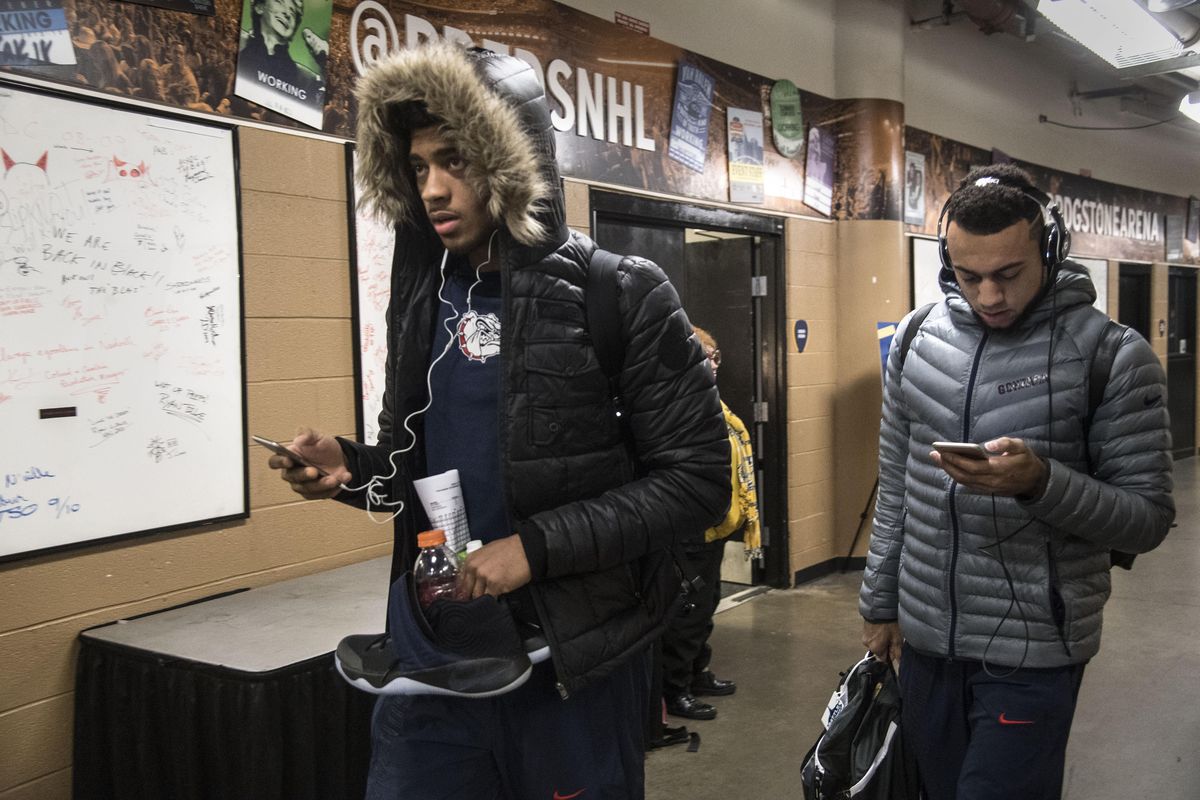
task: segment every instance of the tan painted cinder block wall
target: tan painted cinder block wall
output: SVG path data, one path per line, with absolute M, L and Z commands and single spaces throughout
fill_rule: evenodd
M 837 224 L 811 220 L 789 219 L 785 227 L 787 286 L 786 312 L 788 332 L 800 318 L 808 322 L 808 337 L 804 353 L 797 353 L 790 340 L 786 362 L 788 426 L 788 495 L 789 577 L 806 567 L 829 559 L 835 526 L 834 411 L 837 392 L 839 305 L 836 298 L 839 266 Z
M 238 588 L 251 587 L 338 567 L 391 552 L 391 527 L 374 525 L 359 512 L 332 502 L 301 502 L 266 466 L 266 450 L 252 446 L 249 471 L 251 516 L 246 520 L 91 547 L 0 565 L 0 800 L 66 800 L 70 797 L 74 668 L 79 630 Z M 247 378 L 246 396 L 249 431 L 273 438 L 290 439 L 300 423 L 352 437 L 355 430 L 346 186 L 343 148 L 340 144 L 257 129 L 239 129 Z
M 588 184 L 570 180 L 564 180 L 564 201 L 566 221 L 569 228 L 590 237 L 591 231 L 590 188 Z
M 879 425 L 882 396 L 882 375 L 877 328 L 879 322 L 899 322 L 911 309 L 908 246 L 901 223 L 889 221 L 845 221 L 838 223 L 838 368 L 835 410 L 836 480 L 836 528 L 829 557 L 846 557 L 877 475 Z M 869 542 L 872 506 L 852 555 L 864 555 Z
M 1164 373 L 1167 369 L 1167 355 L 1168 338 L 1165 323 L 1162 327 L 1162 333 L 1160 333 L 1160 321 L 1165 322 L 1169 317 L 1169 265 L 1165 263 L 1154 263 L 1151 267 L 1151 333 L 1150 342 L 1163 367 Z

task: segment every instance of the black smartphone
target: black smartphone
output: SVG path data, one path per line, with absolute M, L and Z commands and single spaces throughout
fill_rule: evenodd
M 252 435 L 252 440 L 256 443 L 270 450 L 276 454 L 287 457 L 296 463 L 303 466 L 311 467 L 317 470 L 320 476 L 328 476 L 328 473 L 323 470 L 302 457 L 286 446 L 275 441 L 262 437 Z

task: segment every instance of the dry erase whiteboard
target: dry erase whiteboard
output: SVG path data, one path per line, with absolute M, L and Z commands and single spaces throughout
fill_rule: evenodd
M 85 102 L 0 82 L 0 432 L 0 559 L 126 535 L 246 515 L 247 507 L 238 208 L 233 133 L 230 129 Z
M 369 212 L 361 199 L 357 182 L 357 159 L 352 147 L 348 149 L 348 164 L 351 177 L 351 195 L 354 199 L 352 266 L 354 272 L 353 313 L 356 324 L 355 330 L 359 431 L 360 441 L 372 444 L 378 442 L 378 417 L 382 408 L 387 350 L 387 326 L 386 313 L 391 291 L 391 271 L 395 237 L 393 228 Z

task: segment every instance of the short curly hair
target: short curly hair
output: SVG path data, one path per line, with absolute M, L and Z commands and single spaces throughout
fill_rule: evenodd
M 945 229 L 952 221 L 973 235 L 988 235 L 1000 232 L 1021 220 L 1029 221 L 1033 238 L 1040 237 L 1044 223 L 1042 203 L 1035 196 L 1041 194 L 1026 171 L 1012 164 L 998 164 L 972 168 L 950 197 L 943 212 Z

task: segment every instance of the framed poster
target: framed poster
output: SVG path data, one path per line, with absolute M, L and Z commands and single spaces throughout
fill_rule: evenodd
M 906 150 L 905 155 L 904 206 L 904 223 L 923 226 L 925 222 L 925 155 Z
M 831 213 L 834 175 L 835 171 L 835 144 L 831 131 L 814 125 L 809 130 L 807 146 L 804 188 L 804 203 L 828 217 Z
M 234 94 L 319 130 L 322 129 L 326 89 L 326 66 L 328 61 L 332 11 L 332 0 L 244 0 Z
M 709 122 L 711 113 L 712 97 L 715 84 L 714 78 L 695 65 L 685 61 L 680 63 L 675 89 L 668 149 L 669 157 L 700 173 L 704 172 L 707 156 Z
M 763 116 L 761 112 L 731 107 L 727 109 L 728 162 L 730 189 L 730 201 L 736 203 L 761 204 L 764 200 Z

